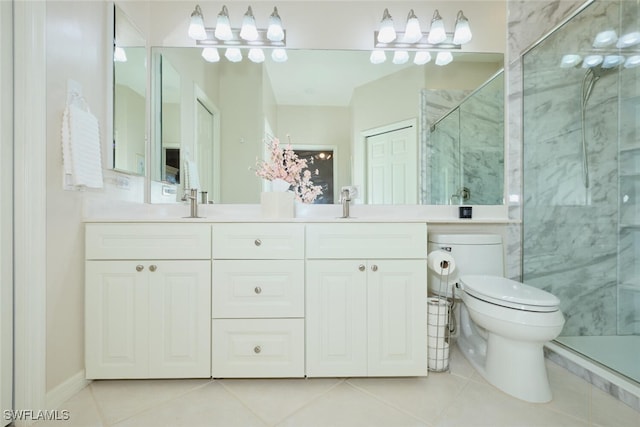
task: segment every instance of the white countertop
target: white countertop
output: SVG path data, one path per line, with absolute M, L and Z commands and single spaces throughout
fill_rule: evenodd
M 191 223 L 242 222 L 417 222 L 453 224 L 495 224 L 516 223 L 520 221 L 509 220 L 507 206 L 473 206 L 473 219 L 458 219 L 458 206 L 412 205 L 350 205 L 350 219 L 339 218 L 342 214 L 342 206 L 338 204 L 328 205 L 316 205 L 296 204 L 296 214 L 294 218 L 265 218 L 262 214 L 260 204 L 211 204 L 198 206 L 198 218 L 189 218 L 189 205 L 180 203 L 172 204 L 148 204 L 96 199 L 86 199 L 83 209 L 83 221 L 88 222 L 178 222 Z

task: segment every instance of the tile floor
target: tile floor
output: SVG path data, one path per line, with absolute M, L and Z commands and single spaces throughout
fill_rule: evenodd
M 450 373 L 431 373 L 425 378 L 284 379 L 260 380 L 154 380 L 94 381 L 60 407 L 69 411 L 71 420 L 35 423 L 36 427 L 215 427 L 250 427 L 254 426 L 301 427 L 359 426 L 376 427 L 426 426 L 497 427 L 558 427 L 563 426 L 640 427 L 640 413 L 621 403 L 583 380 L 551 362 L 546 362 L 555 399 L 547 404 L 529 404 L 510 397 L 485 382 L 458 352 L 453 351 Z

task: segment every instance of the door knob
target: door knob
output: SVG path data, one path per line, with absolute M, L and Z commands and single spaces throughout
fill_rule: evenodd
M 378 267 L 377 265 L 373 265 L 371 268 L 372 271 L 374 272 L 378 271 Z
M 150 264 L 149 269 L 151 272 L 155 272 L 157 270 L 157 266 L 155 265 L 151 265 Z
M 144 266 L 139 264 L 139 265 L 136 266 L 136 271 L 140 272 L 141 271 L 144 269 Z

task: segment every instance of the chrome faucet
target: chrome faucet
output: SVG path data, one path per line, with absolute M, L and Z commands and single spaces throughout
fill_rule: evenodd
M 190 214 L 189 218 L 198 218 L 198 190 L 194 188 L 189 190 L 189 194 L 185 193 L 182 199 L 184 201 L 190 201 Z
M 349 204 L 351 200 L 350 195 L 350 190 L 346 188 L 341 191 L 341 200 L 343 211 L 342 217 L 340 218 L 349 218 Z

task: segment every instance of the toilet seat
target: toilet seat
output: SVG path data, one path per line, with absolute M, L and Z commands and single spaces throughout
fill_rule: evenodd
M 471 296 L 489 303 L 508 308 L 526 311 L 541 312 L 551 312 L 558 311 L 560 302 L 558 298 L 547 292 L 537 288 L 499 276 L 470 275 L 460 277 L 461 284 L 464 291 Z

